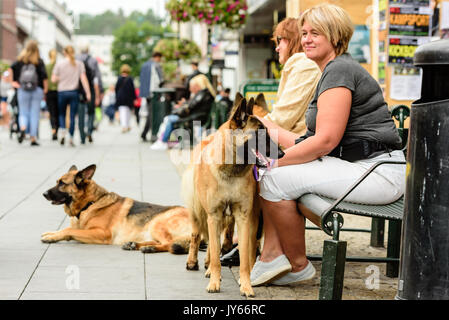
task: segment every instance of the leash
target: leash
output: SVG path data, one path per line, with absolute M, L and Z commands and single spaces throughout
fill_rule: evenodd
M 255 164 L 253 167 L 253 175 L 256 181 L 259 181 L 259 175 L 258 168 Z M 272 168 L 275 161 L 273 158 L 269 163 L 267 163 L 266 169 L 263 171 L 271 171 Z

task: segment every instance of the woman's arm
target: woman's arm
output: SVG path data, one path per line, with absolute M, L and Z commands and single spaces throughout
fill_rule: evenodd
M 265 126 L 268 130 L 268 133 L 273 140 L 285 148 L 289 148 L 295 145 L 295 140 L 299 138 L 301 136 L 297 134 L 284 129 L 275 123 L 270 121 L 270 120 L 263 118 L 257 117 Z
M 352 94 L 349 89 L 342 87 L 338 87 L 326 91 L 321 94 L 318 100 L 318 109 L 316 121 L 316 134 L 299 143 L 285 150 L 285 156 L 276 162 L 274 166 L 282 166 L 291 165 L 309 162 L 317 159 L 330 153 L 340 142 L 344 134 L 349 117 L 352 100 Z

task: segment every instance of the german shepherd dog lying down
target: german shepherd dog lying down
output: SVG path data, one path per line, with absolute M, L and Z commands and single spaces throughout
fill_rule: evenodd
M 187 270 L 198 270 L 198 249 L 201 238 L 208 239 L 208 248 L 206 260 L 207 271 L 206 276 L 211 278 L 206 290 L 211 293 L 220 291 L 221 268 L 220 259 L 220 235 L 227 226 L 227 220 L 236 220 L 239 243 L 240 265 L 240 294 L 247 296 L 255 296 L 250 283 L 250 271 L 255 262 L 256 254 L 256 237 L 260 208 L 256 191 L 257 184 L 253 175 L 253 167 L 256 162 L 268 161 L 263 154 L 274 159 L 282 157 L 284 153 L 270 138 L 265 127 L 253 114 L 254 101 L 251 97 L 248 103 L 242 96 L 238 94 L 228 120 L 214 133 L 195 147 L 191 163 L 183 175 L 182 192 L 189 211 L 192 223 L 192 234 L 187 262 Z
M 71 219 L 71 227 L 59 231 L 42 233 L 41 241 L 45 243 L 51 243 L 63 240 L 75 240 L 88 244 L 103 244 L 122 245 L 125 250 L 140 250 L 145 253 L 161 252 L 168 251 L 175 254 L 186 254 L 189 246 L 189 239 L 192 231 L 187 209 L 180 206 L 163 206 L 137 201 L 130 198 L 122 197 L 113 192 L 109 192 L 95 183 L 92 179 L 96 169 L 96 165 L 91 165 L 80 171 L 73 165 L 70 170 L 57 180 L 56 185 L 42 195 L 54 205 L 64 205 L 64 211 Z

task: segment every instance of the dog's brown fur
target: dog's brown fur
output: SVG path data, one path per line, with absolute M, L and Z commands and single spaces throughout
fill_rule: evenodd
M 259 93 L 255 100 L 255 104 L 253 108 L 253 115 L 261 117 L 263 117 L 269 113 L 267 104 L 263 94 L 261 93 Z
M 161 206 L 137 201 L 130 198 L 122 197 L 113 192 L 109 192 L 91 180 L 97 166 L 92 165 L 80 171 L 74 166 L 58 180 L 56 186 L 44 193 L 45 198 L 55 204 L 64 204 L 64 210 L 71 219 L 71 227 L 59 231 L 42 233 L 41 242 L 50 243 L 65 240 L 75 240 L 89 244 L 103 244 L 122 245 L 125 250 L 140 250 L 146 253 L 168 251 L 175 253 L 186 253 L 191 232 L 187 208 L 179 206 Z
M 198 270 L 198 250 L 200 238 L 209 239 L 206 261 L 207 270 L 205 275 L 211 277 L 207 288 L 207 292 L 220 292 L 221 269 L 220 258 L 220 235 L 228 221 L 236 221 L 239 241 L 240 267 L 240 291 L 242 295 L 255 296 L 250 283 L 250 271 L 255 262 L 256 246 L 256 236 L 260 209 L 256 194 L 256 182 L 252 173 L 253 164 L 237 164 L 236 151 L 238 147 L 237 139 L 232 139 L 232 144 L 226 144 L 227 139 L 223 138 L 228 134 L 227 129 L 240 129 L 244 132 L 265 128 L 261 122 L 252 115 L 254 103 L 253 98 L 248 103 L 238 94 L 229 120 L 220 127 L 217 132 L 211 135 L 194 148 L 192 162 L 183 175 L 183 195 L 191 216 L 193 230 L 191 239 L 187 264 L 187 270 Z M 235 163 L 225 164 L 224 160 L 226 152 L 231 152 Z M 225 242 L 232 241 L 232 236 L 228 236 L 231 228 L 227 228 Z

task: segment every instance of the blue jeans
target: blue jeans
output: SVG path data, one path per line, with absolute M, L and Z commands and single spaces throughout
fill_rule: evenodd
M 165 117 L 167 117 L 167 121 L 165 131 L 162 137 L 162 141 L 165 142 L 166 142 L 169 140 L 171 133 L 173 130 L 173 124 L 181 118 L 177 115 L 169 115 Z
M 29 131 L 31 137 L 37 137 L 38 128 L 40 113 L 40 105 L 43 98 L 43 88 L 38 87 L 31 91 L 27 91 L 23 89 L 19 88 L 18 92 L 19 118 L 19 125 L 21 128 L 26 127 Z
M 94 88 L 90 88 L 91 92 L 91 102 L 80 102 L 79 105 L 78 121 L 81 141 L 84 144 L 86 136 L 91 136 L 94 129 L 95 111 L 95 93 Z M 86 113 L 87 115 L 87 133 L 85 128 L 86 126 Z
M 75 125 L 75 117 L 77 114 L 79 102 L 79 95 L 78 90 L 74 90 L 70 91 L 62 91 L 58 92 L 58 100 L 59 122 L 59 126 L 62 130 L 66 128 L 65 118 L 66 118 L 67 105 L 70 104 L 70 125 L 69 132 L 71 137 L 75 136 L 74 135 Z

